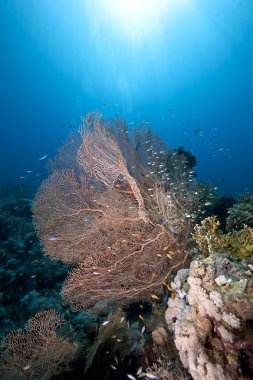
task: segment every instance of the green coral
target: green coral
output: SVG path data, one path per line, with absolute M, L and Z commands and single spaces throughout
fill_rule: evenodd
M 232 208 L 229 209 L 229 215 L 226 220 L 226 227 L 227 231 L 239 230 L 243 228 L 245 224 L 249 227 L 253 227 L 253 204 L 252 199 L 249 193 L 247 193 L 244 197 L 240 199 L 239 203 L 235 204 Z
M 224 235 L 226 240 L 227 246 L 227 252 L 229 252 L 232 256 L 237 258 L 238 259 L 243 259 L 253 257 L 253 228 L 247 227 L 249 226 L 244 226 L 243 230 L 238 231 L 234 231 L 225 235 Z
M 194 231 L 193 238 L 196 242 L 201 252 L 206 256 L 213 253 L 217 252 L 222 253 L 228 253 L 232 256 L 236 258 L 241 260 L 247 258 L 253 257 L 253 228 L 244 225 L 243 229 L 238 231 L 234 230 L 224 235 L 219 228 L 219 222 L 216 217 L 208 217 L 201 222 L 201 224 L 195 226 Z

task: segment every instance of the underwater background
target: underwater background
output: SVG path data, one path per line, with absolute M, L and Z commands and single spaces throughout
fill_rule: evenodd
M 130 379 L 187 380 L 253 380 L 253 199 L 252 152 L 253 128 L 253 1 L 247 0 L 0 0 L 0 231 L 0 380 Z
M 119 1 L 91 0 L 60 1 L 0 0 L 1 54 L 0 68 L 1 88 L 1 125 L 0 154 L 1 162 L 0 175 L 1 181 L 22 184 L 37 184 L 36 172 L 43 178 L 45 162 L 37 159 L 43 156 L 51 157 L 72 128 L 79 127 L 81 115 L 93 110 L 99 110 L 105 117 L 119 115 L 125 118 L 133 127 L 148 120 L 148 125 L 162 137 L 170 147 L 183 146 L 194 154 L 198 160 L 197 173 L 201 182 L 210 180 L 219 187 L 221 193 L 237 195 L 253 188 L 252 169 L 252 139 L 253 111 L 252 102 L 253 74 L 253 4 L 251 0 L 204 0 Z

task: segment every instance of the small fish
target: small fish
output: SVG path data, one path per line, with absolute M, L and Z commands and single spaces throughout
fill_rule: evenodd
M 203 205 L 208 206 L 212 205 L 212 202 L 208 201 L 209 202 L 205 202 L 205 204 Z
M 31 279 L 36 278 L 36 275 L 33 275 L 30 277 Z
M 143 326 L 141 330 L 142 335 L 143 334 L 145 330 L 145 326 Z
M 169 248 L 171 244 L 168 244 L 164 246 L 163 249 L 165 251 Z
M 167 284 L 164 280 L 162 283 L 168 290 L 172 292 L 174 290 L 168 285 L 170 284 Z
M 140 375 L 142 372 L 142 367 L 139 367 L 137 371 L 137 375 Z
M 172 259 L 172 255 L 171 257 L 170 253 L 168 253 L 166 254 L 167 258 L 171 260 Z
M 32 173 L 32 171 L 30 170 L 25 171 L 28 173 Z
M 115 335 L 113 335 L 112 338 L 115 339 L 118 337 Z
M 157 255 L 158 257 L 162 257 L 162 254 L 158 253 Z
M 52 236 L 48 239 L 51 241 L 56 241 L 57 239 L 57 237 L 56 236 Z
M 122 317 L 120 321 L 121 322 L 125 321 L 124 320 L 124 317 Z
M 151 379 L 157 379 L 157 376 L 153 375 L 155 374 L 151 372 L 146 372 L 145 375 L 146 376 Z
M 111 363 L 110 367 L 114 370 L 117 370 L 117 368 L 113 365 Z
M 174 291 L 171 296 L 173 300 L 177 297 L 177 293 L 178 292 Z
M 132 380 L 137 380 L 136 377 L 132 376 L 134 375 L 128 374 L 127 373 L 127 377 Z
M 119 343 L 123 342 L 123 339 L 118 338 L 115 340 Z
M 31 369 L 31 365 L 26 365 L 28 366 L 23 367 L 24 372 L 25 371 L 29 369 L 30 367 Z
M 47 155 L 44 155 L 40 157 L 39 160 L 43 160 L 47 158 Z
M 22 176 L 18 177 L 21 179 L 26 179 L 28 177 Z
M 143 316 L 139 314 L 139 319 L 143 321 L 144 321 L 144 317 Z
M 93 274 L 97 275 L 101 274 L 99 272 L 95 272 L 94 270 Z
M 106 322 L 105 320 L 102 324 L 102 326 L 106 326 L 110 321 L 108 319 Z M 94 272 L 93 271 L 93 273 L 94 273 Z
M 152 298 L 156 300 L 160 300 L 160 298 L 155 294 L 152 294 L 150 295 L 151 297 Z

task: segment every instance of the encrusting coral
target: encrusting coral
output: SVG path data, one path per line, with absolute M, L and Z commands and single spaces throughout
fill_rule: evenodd
M 238 262 L 229 256 L 215 253 L 206 258 L 193 260 L 189 269 L 179 270 L 171 286 L 177 294 L 175 299 L 169 299 L 165 317 L 169 328 L 174 332 L 175 343 L 184 367 L 188 369 L 194 380 L 200 380 L 204 379 L 211 380 L 236 380 L 241 376 L 249 376 L 253 371 L 253 273 L 252 258 Z

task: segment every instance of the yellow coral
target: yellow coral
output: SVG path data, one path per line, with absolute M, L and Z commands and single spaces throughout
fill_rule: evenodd
M 227 247 L 227 251 L 233 256 L 239 259 L 249 258 L 249 257 L 253 256 L 253 228 L 247 227 L 249 226 L 244 226 L 243 230 L 238 231 L 234 231 L 225 235 Z
M 201 252 L 206 256 L 212 253 L 217 252 L 225 252 L 224 241 L 224 236 L 219 229 L 219 222 L 216 217 L 208 217 L 203 220 L 200 224 L 195 226 L 194 231 L 193 238 L 197 243 Z
M 245 225 L 244 228 L 239 231 L 233 231 L 226 234 L 223 234 L 219 227 L 219 222 L 216 217 L 208 217 L 201 222 L 201 224 L 195 226 L 194 231 L 193 238 L 197 243 L 201 252 L 207 256 L 210 254 L 217 252 L 222 253 L 228 253 L 232 256 L 238 259 L 242 259 L 247 258 L 253 255 L 253 229 Z

